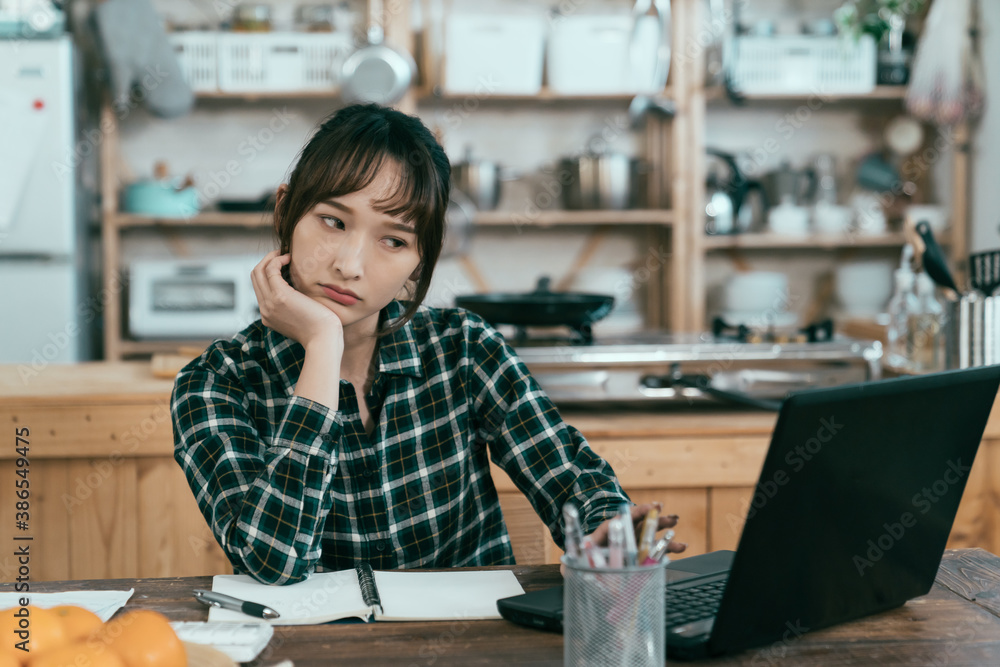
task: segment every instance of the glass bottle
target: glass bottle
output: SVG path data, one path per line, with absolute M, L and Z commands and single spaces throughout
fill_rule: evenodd
M 901 369 L 911 369 L 911 353 L 909 349 L 910 338 L 908 334 L 910 325 L 910 316 L 917 311 L 919 307 L 917 298 L 914 292 L 915 276 L 906 261 L 902 266 L 894 272 L 895 292 L 888 305 L 889 321 L 887 332 L 887 345 L 886 360 L 889 366 Z
M 943 368 L 943 349 L 942 326 L 944 315 L 944 309 L 935 294 L 935 285 L 929 275 L 922 273 L 916 278 L 916 290 L 917 308 L 908 319 L 908 346 L 911 369 L 918 372 L 934 372 Z

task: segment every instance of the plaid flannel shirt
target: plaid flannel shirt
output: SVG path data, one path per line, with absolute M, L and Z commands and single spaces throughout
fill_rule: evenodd
M 504 469 L 541 517 L 558 545 L 562 546 L 561 509 L 567 500 L 577 503 L 586 533 L 595 528 L 627 500 L 609 464 L 595 454 L 578 431 L 567 425 L 502 336 L 479 317 L 465 310 L 421 308 L 413 320 L 378 343 L 378 367 L 367 401 L 376 424 L 370 436 L 362 426 L 354 385 L 341 379 L 339 411 L 293 394 L 305 356 L 303 347 L 257 321 L 230 339 L 218 340 L 178 374 L 171 402 L 176 457 L 216 538 L 238 573 L 246 573 L 265 583 L 298 582 L 310 572 L 347 569 L 366 559 L 377 569 L 511 564 L 515 560 L 490 471 L 490 459 Z M 392 320 L 400 315 L 404 307 L 394 300 L 382 314 Z

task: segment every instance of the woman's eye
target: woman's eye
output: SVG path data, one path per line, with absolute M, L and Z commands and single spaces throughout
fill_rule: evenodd
M 337 229 L 343 229 L 344 225 L 343 221 L 333 216 L 321 215 L 320 214 L 320 218 L 326 226 Z
M 395 249 L 400 248 L 405 248 L 408 244 L 404 241 L 400 239 L 390 237 L 386 239 L 390 247 Z

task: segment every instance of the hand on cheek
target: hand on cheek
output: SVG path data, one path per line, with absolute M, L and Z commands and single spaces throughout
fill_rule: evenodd
M 306 346 L 315 341 L 324 340 L 334 341 L 338 339 L 342 341 L 342 323 L 335 313 L 289 284 L 282 274 L 283 268 L 289 266 L 291 259 L 290 254 L 279 255 L 277 250 L 266 255 L 250 273 L 264 325 Z

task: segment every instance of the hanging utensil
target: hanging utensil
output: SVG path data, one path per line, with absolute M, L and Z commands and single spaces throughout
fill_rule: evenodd
M 1000 250 L 992 250 L 969 255 L 969 264 L 971 273 L 970 280 L 973 288 L 977 290 L 987 297 L 991 297 L 1000 286 Z
M 656 57 L 648 84 L 648 94 L 639 94 L 631 102 L 629 108 L 629 117 L 633 127 L 637 127 L 649 112 L 653 112 L 662 117 L 672 118 L 677 110 L 673 101 L 660 97 L 668 79 L 671 59 L 671 12 L 669 0 L 637 0 L 632 10 L 633 24 L 630 40 L 630 58 L 632 70 L 642 72 L 647 69 L 640 60 L 648 54 L 644 53 L 642 40 L 638 39 L 643 18 L 653 13 L 657 20 Z M 641 89 L 647 88 L 644 84 Z
M 650 79 L 650 90 L 655 94 L 660 94 L 665 86 L 668 78 L 671 55 L 671 12 L 669 0 L 637 0 L 632 10 L 633 22 L 632 32 L 630 40 L 630 58 L 634 69 L 643 70 L 640 60 L 645 54 L 642 49 L 642 42 L 638 38 L 638 34 L 641 29 L 642 19 L 649 15 L 654 15 L 657 20 L 657 47 L 653 70 Z
M 416 73 L 416 63 L 408 52 L 396 49 L 384 44 L 383 15 L 383 0 L 370 0 L 369 7 L 368 44 L 357 50 L 345 59 L 340 72 L 341 94 L 347 102 L 372 102 L 384 105 L 391 105 L 399 101 L 405 94 Z

